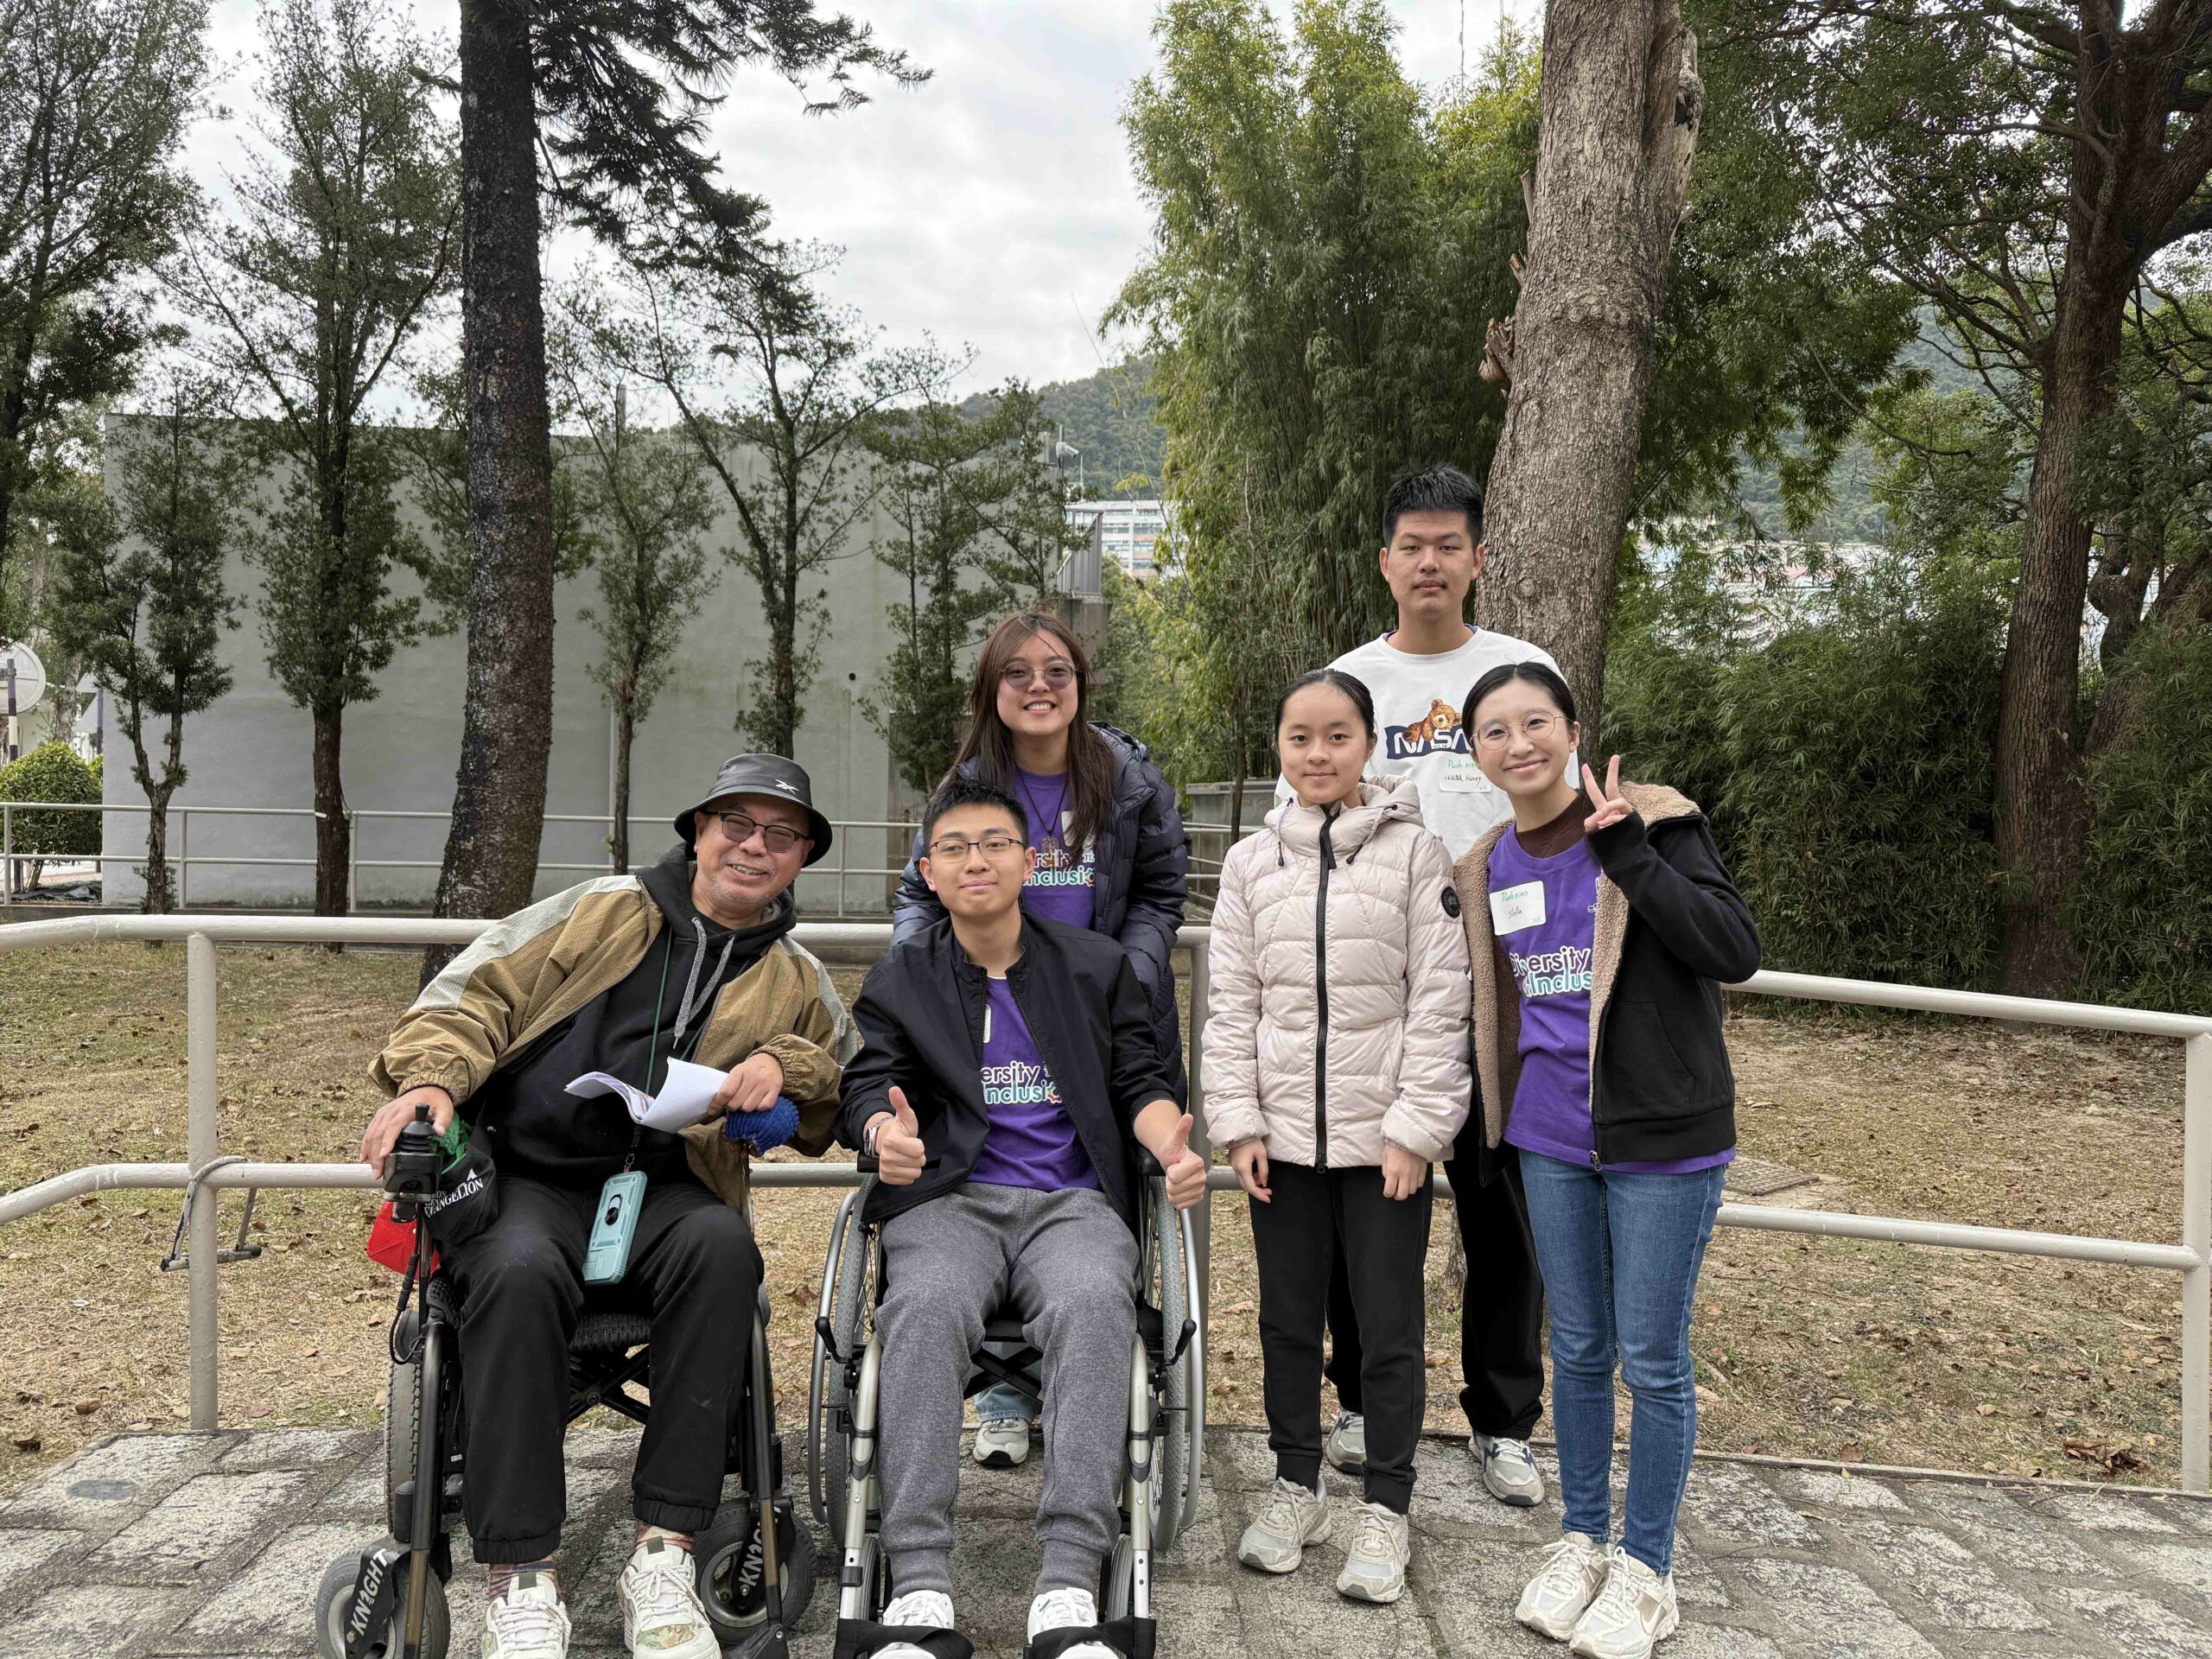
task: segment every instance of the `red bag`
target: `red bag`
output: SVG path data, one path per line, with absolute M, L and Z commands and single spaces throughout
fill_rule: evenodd
M 385 1199 L 378 1207 L 366 1243 L 365 1252 L 370 1259 L 396 1273 L 404 1274 L 411 1266 L 415 1252 L 416 1223 L 401 1223 L 394 1217 L 392 1202 Z M 434 1250 L 431 1267 L 435 1272 L 438 1259 Z

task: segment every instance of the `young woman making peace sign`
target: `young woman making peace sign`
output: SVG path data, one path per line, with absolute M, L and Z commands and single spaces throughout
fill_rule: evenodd
M 1478 842 L 1454 872 L 1471 950 L 1476 1059 L 1490 1141 L 1518 1147 L 1532 1232 L 1552 1319 L 1553 1410 L 1560 1467 L 1564 1536 L 1522 1593 L 1516 1617 L 1591 1659 L 1643 1659 L 1679 1622 L 1669 1561 L 1694 1437 L 1694 1394 L 1688 1341 L 1692 1296 L 1734 1146 L 1732 1080 L 1723 1041 L 1720 985 L 1749 977 L 1759 963 L 1757 931 L 1695 805 L 1669 788 L 1622 782 L 1618 754 L 1603 780 L 1586 764 L 1579 790 L 1567 769 L 1581 735 L 1570 690 L 1548 665 L 1530 662 L 1496 668 L 1475 683 L 1463 713 L 1479 767 L 1511 801 L 1514 817 Z M 1608 1549 L 1616 1363 L 1634 1399 L 1628 1488 L 1621 1541 Z

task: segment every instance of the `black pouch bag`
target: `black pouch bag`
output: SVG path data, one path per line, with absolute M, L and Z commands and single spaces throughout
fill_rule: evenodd
M 441 1175 L 438 1197 L 424 1205 L 423 1224 L 429 1228 L 431 1238 L 442 1249 L 466 1243 L 485 1230 L 498 1217 L 499 1205 L 495 1168 L 489 1151 L 480 1144 L 472 1146 Z

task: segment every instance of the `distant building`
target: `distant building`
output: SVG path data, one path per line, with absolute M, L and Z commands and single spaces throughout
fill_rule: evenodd
M 1091 500 L 1068 503 L 1065 510 L 1070 524 L 1092 531 L 1102 555 L 1118 563 L 1127 574 L 1147 578 L 1170 562 L 1160 544 L 1170 533 L 1173 515 L 1172 505 L 1157 499 L 1141 500 Z

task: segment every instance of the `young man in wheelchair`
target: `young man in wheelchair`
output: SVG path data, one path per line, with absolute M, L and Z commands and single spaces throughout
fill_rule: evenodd
M 1018 900 L 1034 860 L 1020 804 L 990 785 L 955 779 L 940 789 L 926 808 L 921 871 L 948 916 L 893 949 L 869 973 L 855 1010 L 863 1046 L 845 1072 L 842 1135 L 880 1162 L 866 1219 L 880 1223 L 883 1293 L 875 1319 L 883 1346 L 877 1442 L 881 1452 L 881 1542 L 895 1592 L 880 1623 L 925 1631 L 954 1627 L 950 1571 L 963 1390 L 988 1319 L 1003 1305 L 1026 1320 L 1026 1339 L 1043 1355 L 1045 1478 L 1036 1529 L 1042 1554 L 1028 1635 L 1098 1623 L 1092 1590 L 1117 1530 L 1139 1256 L 1140 1143 L 1160 1161 L 1173 1203 L 1186 1209 L 1204 1197 L 1205 1171 L 1156 1049 L 1145 994 L 1118 944 L 1103 935 L 1024 917 Z M 879 1659 L 929 1659 L 925 1647 L 893 1641 Z M 1114 1659 L 1104 1643 L 1069 1645 L 1065 1659 Z
M 584 1302 L 588 1248 L 593 1282 L 619 1281 L 652 1316 L 652 1406 L 632 1478 L 637 1540 L 618 1587 L 629 1651 L 643 1659 L 718 1659 L 721 1649 L 697 1594 L 690 1548 L 718 1507 L 763 1266 L 742 1207 L 748 1154 L 716 1116 L 679 1135 L 637 1127 L 618 1096 L 569 1095 L 569 1082 L 595 1071 L 652 1091 L 674 1058 L 725 1071 L 716 1113 L 760 1114 L 753 1141 L 822 1151 L 833 1137 L 841 1066 L 857 1042 L 825 969 L 791 939 L 793 880 L 831 845 L 804 772 L 783 757 L 747 754 L 726 762 L 704 798 L 675 821 L 683 842 L 649 870 L 588 880 L 509 917 L 479 938 L 428 986 L 391 1035 L 373 1072 L 396 1096 L 371 1120 L 360 1154 L 377 1167 L 425 1100 L 441 1132 L 458 1110 L 493 1160 L 497 1218 L 443 1254 L 461 1299 L 464 1510 L 477 1558 L 490 1569 L 484 1659 L 564 1659 L 569 1629 L 551 1563 L 566 1511 L 562 1443 L 570 1376 L 566 1351 Z M 609 1265 L 601 1222 L 618 1189 L 635 1216 L 625 1261 Z

